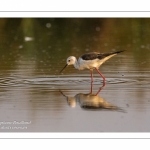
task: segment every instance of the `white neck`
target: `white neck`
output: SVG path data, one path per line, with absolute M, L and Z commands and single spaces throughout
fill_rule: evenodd
M 77 69 L 79 69 L 79 64 L 76 58 L 75 59 L 74 67 Z

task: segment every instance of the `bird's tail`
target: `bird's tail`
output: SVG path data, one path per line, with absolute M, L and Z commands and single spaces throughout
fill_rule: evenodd
M 112 52 L 109 54 L 116 54 L 126 51 L 124 50 L 119 50 L 121 51 Z
M 105 59 L 105 61 L 119 53 L 120 53 L 122 52 L 126 50 L 121 50 L 119 51 L 107 53 L 103 53 L 98 55 L 99 60 L 100 59 L 104 59 L 103 60 Z

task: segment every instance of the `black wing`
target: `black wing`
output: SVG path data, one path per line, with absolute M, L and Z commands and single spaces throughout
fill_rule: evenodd
M 81 56 L 82 59 L 85 60 L 93 60 L 98 58 L 99 53 L 93 52 L 92 53 L 88 53 Z
M 107 53 L 101 53 L 101 54 L 96 52 L 88 53 L 81 56 L 82 59 L 85 60 L 89 60 L 100 59 L 100 60 L 108 56 L 115 54 L 117 54 L 124 51 L 125 50 L 121 50 L 119 51 Z

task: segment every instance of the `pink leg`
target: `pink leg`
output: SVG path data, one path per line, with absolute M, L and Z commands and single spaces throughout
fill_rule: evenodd
M 100 75 L 103 79 L 104 83 L 106 80 L 105 78 L 97 68 L 95 68 Z
M 92 84 L 94 80 L 93 79 L 93 70 L 90 70 L 91 80 L 91 89 L 90 94 L 92 94 L 93 84 Z
M 90 70 L 91 78 L 91 82 L 95 81 L 93 79 L 93 70 Z
M 90 94 L 92 94 L 93 89 L 93 85 L 91 81 L 91 89 Z
M 100 92 L 105 86 L 106 85 L 104 81 L 102 87 L 101 86 L 96 94 L 96 97 Z

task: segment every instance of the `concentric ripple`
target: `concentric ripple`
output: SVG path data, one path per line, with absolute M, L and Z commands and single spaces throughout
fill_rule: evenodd
M 0 87 L 12 86 L 21 87 L 19 86 L 40 85 L 57 85 L 67 85 L 65 86 L 72 85 L 85 85 L 91 83 L 90 78 L 88 77 L 77 77 L 73 76 L 69 77 L 68 76 L 58 77 L 54 76 L 48 77 L 23 77 L 13 76 L 11 77 L 0 77 Z M 132 84 L 141 82 L 143 82 L 138 80 L 129 78 L 107 78 L 106 84 Z M 95 84 L 97 85 L 103 82 L 104 81 L 100 78 L 94 78 L 94 80 L 93 84 Z

